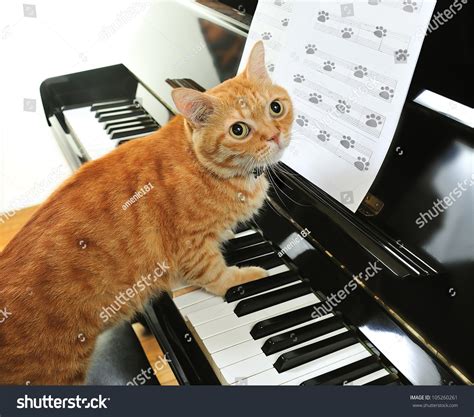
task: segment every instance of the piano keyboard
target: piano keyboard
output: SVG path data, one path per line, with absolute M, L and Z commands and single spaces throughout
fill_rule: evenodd
M 96 103 L 87 106 L 68 109 L 63 111 L 66 123 L 75 142 L 72 146 L 80 157 L 87 160 L 96 159 L 111 151 L 121 144 L 130 140 L 149 135 L 158 129 L 170 119 L 170 112 L 153 96 L 144 88 L 144 87 L 138 85 L 136 97 L 132 99 L 122 99 Z
M 228 264 L 241 266 L 254 265 L 268 269 L 269 277 L 231 288 L 224 297 L 215 296 L 201 289 L 192 291 L 174 298 L 174 302 L 204 353 L 221 383 L 227 385 L 315 385 L 322 384 L 345 385 L 377 385 L 402 384 L 397 374 L 386 367 L 375 353 L 371 351 L 345 323 L 340 314 L 335 311 L 320 317 L 314 314 L 316 306 L 323 301 L 322 296 L 315 294 L 308 283 L 293 267 L 277 256 L 275 251 L 257 230 L 249 229 L 238 232 L 226 245 L 225 257 Z

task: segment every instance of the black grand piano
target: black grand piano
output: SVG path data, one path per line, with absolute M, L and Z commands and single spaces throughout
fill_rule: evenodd
M 359 210 L 354 214 L 286 165 L 278 167 L 274 185 L 263 211 L 252 223 L 240 225 L 224 249 L 228 264 L 259 265 L 269 270 L 271 277 L 231 289 L 223 299 L 198 289 L 173 298 L 168 293 L 152 301 L 145 309 L 145 321 L 170 359 L 177 380 L 182 384 L 309 385 L 325 384 L 368 385 L 396 384 L 433 385 L 471 384 L 474 380 L 474 193 L 473 180 L 474 154 L 472 73 L 472 5 L 467 4 L 451 23 L 440 26 L 426 37 L 399 125 L 384 164 Z M 147 11 L 140 29 L 123 49 L 123 61 L 101 68 L 49 78 L 40 87 L 46 119 L 73 169 L 127 141 L 153 132 L 173 117 L 175 110 L 170 94 L 173 87 L 182 86 L 204 90 L 236 74 L 255 2 L 233 4 L 213 1 L 183 2 L 174 1 L 153 3 Z M 458 115 L 460 109 L 470 109 L 470 119 Z M 439 1 L 435 14 L 446 5 Z

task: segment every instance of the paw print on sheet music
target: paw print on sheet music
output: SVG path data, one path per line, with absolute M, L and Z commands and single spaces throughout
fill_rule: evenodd
M 348 104 L 347 104 L 345 100 L 338 100 L 338 105 L 337 103 L 335 107 L 340 113 L 344 114 L 345 113 L 349 113 L 350 111 L 351 106 Z
M 308 120 L 305 116 L 299 114 L 295 120 L 295 121 L 299 126 L 304 127 L 308 126 L 309 121 Z
M 385 37 L 387 32 L 387 28 L 386 30 L 383 26 L 376 26 L 375 31 L 373 32 L 376 37 L 381 38 Z
M 316 54 L 314 53 L 318 50 L 317 49 L 315 44 L 307 44 L 305 47 L 306 54 Z
M 335 69 L 335 63 L 330 61 L 325 61 L 323 64 L 323 69 L 327 71 L 331 71 Z
M 275 0 L 274 3 L 275 5 L 280 6 L 284 5 L 285 3 L 285 1 L 283 0 Z
M 368 75 L 367 70 L 367 68 L 360 65 L 359 65 L 354 68 L 354 73 L 353 75 L 358 78 L 363 78 L 363 77 Z
M 267 70 L 270 72 L 274 72 L 275 68 L 275 65 L 271 63 L 267 65 Z
M 326 142 L 330 140 L 330 133 L 324 130 L 320 130 L 318 135 L 317 136 L 318 139 L 323 142 Z
M 354 166 L 361 171 L 367 171 L 370 164 L 369 163 L 364 157 L 359 157 L 358 156 L 357 161 L 354 162 Z
M 350 28 L 345 28 L 341 30 L 342 36 L 342 38 L 346 39 L 350 39 L 354 33 L 352 29 Z
M 306 80 L 305 79 L 304 75 L 300 74 L 295 74 L 293 77 L 294 82 L 301 83 L 302 83 Z
M 368 4 L 371 5 L 379 5 L 381 1 L 382 0 L 368 0 Z
M 394 90 L 387 86 L 382 86 L 380 91 L 379 94 L 380 97 L 386 100 L 392 99 L 394 94 Z
M 372 114 L 368 115 L 366 115 L 366 122 L 365 122 L 367 126 L 375 128 L 379 125 L 382 124 L 382 117 L 378 115 Z
M 321 102 L 322 102 L 322 96 L 319 94 L 315 93 L 311 93 L 309 94 L 309 98 L 308 100 L 312 103 L 317 104 Z
M 285 18 L 281 20 L 281 22 L 282 26 L 287 27 L 289 23 L 289 19 L 287 18 Z
M 413 13 L 414 11 L 418 9 L 417 4 L 415 1 L 411 0 L 406 0 L 404 1 L 403 2 L 403 11 L 405 11 L 409 13 Z
M 327 22 L 325 21 L 329 20 L 329 13 L 328 13 L 325 11 L 320 11 L 318 14 L 317 20 L 320 22 Z
M 265 40 L 270 40 L 272 38 L 272 34 L 269 32 L 263 32 L 261 35 L 262 39 Z
M 340 139 L 340 144 L 345 148 L 347 149 L 354 148 L 355 142 L 350 136 L 343 135 L 341 141 Z
M 409 56 L 409 54 L 407 50 L 405 49 L 400 49 L 395 51 L 395 62 L 398 63 L 406 63 Z

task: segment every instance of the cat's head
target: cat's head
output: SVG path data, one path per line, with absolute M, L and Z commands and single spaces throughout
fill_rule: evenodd
M 290 135 L 293 118 L 293 112 L 291 100 L 285 89 L 280 86 L 273 84 L 266 70 L 263 43 L 258 41 L 251 51 L 247 66 L 241 74 L 203 93 L 191 89 L 181 88 L 173 90 L 172 95 L 177 108 L 185 118 L 187 126 L 192 137 L 193 147 L 199 160 L 208 168 L 219 175 L 226 177 L 238 175 L 250 175 L 255 168 L 261 168 L 277 162 L 281 157 L 290 140 Z

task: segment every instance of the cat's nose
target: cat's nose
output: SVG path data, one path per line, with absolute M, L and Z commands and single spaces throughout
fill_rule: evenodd
M 267 141 L 274 141 L 279 147 L 280 145 L 280 132 L 278 132 L 274 134 L 269 138 L 268 137 Z

